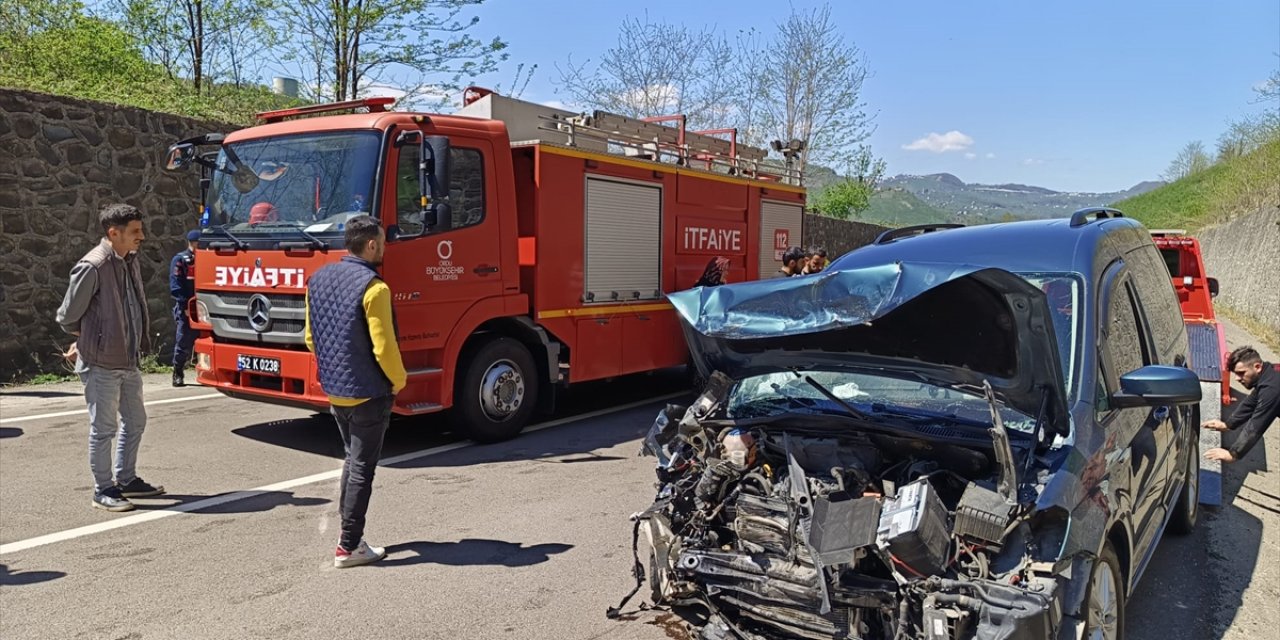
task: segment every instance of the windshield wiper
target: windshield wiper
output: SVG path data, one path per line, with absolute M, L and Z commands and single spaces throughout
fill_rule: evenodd
M 914 422 L 936 422 L 943 421 L 951 423 L 956 423 L 978 427 L 985 429 L 989 427 L 989 423 L 979 420 L 962 417 L 954 413 L 944 413 L 914 408 L 904 407 L 876 402 L 871 404 L 871 410 L 878 415 L 889 415 L 908 419 Z
M 326 250 L 329 249 L 329 244 L 306 231 L 305 227 L 297 226 L 289 227 L 289 229 L 296 231 L 308 240 L 308 246 L 313 246 L 322 250 Z M 281 248 L 286 248 L 285 244 L 293 244 L 291 243 L 280 243 Z
M 233 241 L 235 249 L 247 249 L 249 245 L 234 235 L 227 229 L 226 229 L 229 223 L 214 227 L 210 227 L 210 229 L 221 233 Z
M 871 419 L 868 415 L 859 410 L 849 403 L 835 395 L 835 394 L 808 375 L 804 375 L 803 380 L 816 389 L 825 396 L 842 407 L 852 416 L 861 420 L 870 421 Z M 796 373 L 797 377 L 801 374 Z

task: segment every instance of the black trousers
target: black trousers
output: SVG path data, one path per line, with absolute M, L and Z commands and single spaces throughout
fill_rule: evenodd
M 185 368 L 191 356 L 194 344 L 198 332 L 191 328 L 189 322 L 186 311 L 186 305 L 176 303 L 173 314 L 175 321 L 175 342 L 172 363 L 176 370 Z
M 355 550 L 363 536 L 376 468 L 381 454 L 385 433 L 388 427 L 395 396 L 373 398 L 353 407 L 331 406 L 345 449 L 345 459 L 341 481 L 340 509 L 341 521 L 341 533 L 340 544 L 344 549 Z

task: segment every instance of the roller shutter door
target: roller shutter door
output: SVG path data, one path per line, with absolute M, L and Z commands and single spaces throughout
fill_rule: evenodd
M 590 303 L 620 302 L 661 298 L 661 187 L 594 178 L 586 178 L 586 252 L 584 301 Z
M 776 234 L 786 233 L 785 246 L 801 246 L 801 229 L 803 214 L 802 205 L 765 201 L 761 201 L 760 279 L 772 278 L 782 265 L 780 259 L 775 258 L 782 252 L 775 250 L 779 239 Z

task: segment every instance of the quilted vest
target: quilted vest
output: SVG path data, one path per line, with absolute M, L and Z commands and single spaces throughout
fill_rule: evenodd
M 77 348 L 81 359 L 90 366 L 112 369 L 126 369 L 138 367 L 140 353 L 149 353 L 151 346 L 149 335 L 150 322 L 138 255 L 132 254 L 122 260 L 117 257 L 108 240 L 104 239 L 80 260 L 93 266 L 97 272 L 98 289 L 80 322 L 80 335 L 77 340 Z M 136 333 L 129 330 L 128 293 L 125 286 L 133 286 L 133 298 L 137 301 L 140 326 L 135 328 Z
M 362 299 L 367 287 L 379 275 L 367 261 L 348 255 L 316 272 L 308 282 L 308 310 L 321 387 L 327 395 L 349 398 L 376 398 L 391 395 L 392 387 L 374 356 Z

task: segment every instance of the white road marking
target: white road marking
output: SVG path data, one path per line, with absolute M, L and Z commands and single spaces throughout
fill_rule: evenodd
M 164 509 L 123 517 L 113 520 L 0 545 L 0 555 L 13 553 L 41 546 L 87 536 L 116 529 L 150 522 L 188 512 L 200 510 L 261 495 L 266 493 L 291 489 L 306 485 L 341 478 L 342 468 L 237 492 L 177 505 Z M 688 394 L 683 391 L 658 396 L 617 406 L 537 424 L 524 429 L 522 433 L 526 434 L 578 421 L 627 410 Z M 475 442 L 467 440 L 400 455 L 381 460 L 378 466 L 390 466 L 437 454 L 473 446 Z
M 89 413 L 87 409 L 82 409 L 51 413 L 0 419 L 0 424 L 5 424 L 50 418 L 70 416 Z M 182 402 L 213 398 L 227 397 L 220 393 L 202 395 L 144 402 L 144 406 L 149 406 Z

